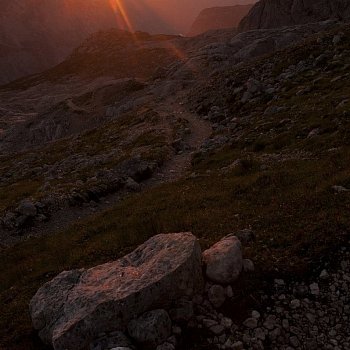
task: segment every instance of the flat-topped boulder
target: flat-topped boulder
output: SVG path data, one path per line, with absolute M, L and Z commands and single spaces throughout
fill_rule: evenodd
M 54 346 L 54 350 L 79 350 L 85 347 L 102 332 L 110 332 L 118 330 L 125 330 L 129 321 L 147 311 L 169 306 L 171 302 L 186 295 L 191 296 L 201 291 L 203 286 L 203 279 L 201 267 L 201 251 L 197 238 L 190 233 L 173 233 L 154 236 L 131 253 L 116 261 L 97 266 L 87 270 L 83 269 L 63 272 L 40 288 L 32 299 L 30 305 L 30 311 L 33 323 L 43 341 Z

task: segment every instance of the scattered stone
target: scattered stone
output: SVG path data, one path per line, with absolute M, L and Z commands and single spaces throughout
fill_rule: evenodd
M 350 192 L 350 189 L 348 189 L 342 186 L 332 186 L 332 188 L 335 192 L 339 193 L 346 192 Z
M 35 217 L 37 213 L 37 209 L 33 203 L 27 200 L 23 201 L 22 201 L 16 211 L 22 215 L 28 217 Z
M 291 301 L 290 304 L 290 305 L 292 309 L 296 309 L 300 307 L 301 305 L 300 300 L 296 299 L 295 299 Z
M 245 320 L 243 324 L 244 324 L 244 326 L 251 329 L 255 329 L 257 327 L 258 323 L 257 318 L 252 318 L 254 317 L 250 318 L 249 318 Z
M 130 176 L 127 180 L 125 185 L 126 189 L 134 192 L 139 192 L 141 189 L 141 185 L 134 180 L 133 180 Z
M 243 350 L 244 348 L 244 346 L 242 342 L 240 341 L 235 342 L 232 346 L 232 350 Z
M 238 231 L 236 234 L 237 237 L 243 245 L 245 245 L 255 240 L 255 235 L 253 231 L 254 230 L 248 229 L 243 229 L 245 230 Z
M 323 269 L 320 275 L 320 278 L 325 280 L 326 279 L 330 278 L 329 277 L 329 275 L 327 271 L 327 270 L 324 269 L 324 271 Z
M 224 287 L 223 287 L 220 285 L 214 285 L 209 289 L 208 294 L 208 298 L 209 300 L 215 308 L 220 308 L 224 303 L 226 299 L 226 293 Z
M 231 286 L 230 285 L 226 287 L 226 294 L 227 298 L 232 298 L 234 294 L 233 295 L 233 290 Z
M 318 296 L 320 292 L 319 287 L 320 286 L 316 283 L 312 283 L 311 285 L 310 283 L 310 291 L 312 295 Z
M 259 319 L 261 315 L 260 314 L 258 311 L 254 310 L 253 309 L 251 316 L 253 317 L 251 318 Z
M 266 329 L 271 330 L 275 327 L 276 323 L 276 316 L 274 315 L 268 315 L 264 323 L 263 324 Z
M 254 267 L 254 262 L 253 264 L 252 260 L 248 259 L 244 259 L 243 262 L 243 271 L 247 273 L 254 272 L 255 268 Z

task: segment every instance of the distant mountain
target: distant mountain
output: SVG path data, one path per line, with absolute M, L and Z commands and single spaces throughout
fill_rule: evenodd
M 189 36 L 195 36 L 205 32 L 209 30 L 215 29 L 234 28 L 238 27 L 240 22 L 249 12 L 253 5 L 238 5 L 234 6 L 215 7 L 202 10 L 190 29 Z
M 94 32 L 112 27 L 116 25 L 115 17 L 108 0 L 10 0 L 0 0 L 0 83 L 5 83 L 23 76 L 44 70 L 60 62 L 77 46 L 85 39 Z
M 163 33 L 170 34 L 186 33 L 190 25 L 200 10 L 206 7 L 216 5 L 232 5 L 238 2 L 246 4 L 249 0 L 123 0 L 117 2 L 108 0 L 0 0 L 0 85 L 24 76 L 43 71 L 61 62 L 90 35 L 100 30 L 106 30 L 112 28 L 117 28 L 132 31 L 140 30 L 155 34 Z
M 350 0 L 265 0 L 261 0 L 253 7 L 249 13 L 241 22 L 239 28 L 240 31 L 245 31 L 255 29 L 266 29 L 299 24 L 303 24 L 321 21 L 333 18 L 338 19 L 345 19 L 350 18 Z

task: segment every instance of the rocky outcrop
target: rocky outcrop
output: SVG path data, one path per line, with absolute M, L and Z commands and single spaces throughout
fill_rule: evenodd
M 348 0 L 261 0 L 251 9 L 249 13 L 241 22 L 239 26 L 239 32 L 257 29 L 265 29 L 302 24 L 317 22 L 329 19 L 335 19 L 344 20 L 350 18 L 350 4 Z
M 196 238 L 190 233 L 164 234 L 155 236 L 140 246 L 132 253 L 119 260 L 86 270 L 65 271 L 39 289 L 30 304 L 30 311 L 34 327 L 39 330 L 40 337 L 47 343 L 52 344 L 55 350 L 71 349 L 77 350 L 82 349 L 90 343 L 99 333 L 125 329 L 131 319 L 136 318 L 146 311 L 166 306 L 172 301 L 180 298 L 185 295 L 189 296 L 201 291 L 202 286 L 201 259 L 201 250 Z M 135 325 L 131 327 L 141 340 L 148 337 L 135 330 Z M 168 324 L 166 319 L 165 332 L 154 336 L 164 337 L 168 331 Z M 157 315 L 163 319 L 163 314 Z
M 209 30 L 229 28 L 236 28 L 242 19 L 246 16 L 253 5 L 238 5 L 234 6 L 228 6 L 208 8 L 201 11 L 192 26 L 187 36 L 195 36 L 205 32 Z

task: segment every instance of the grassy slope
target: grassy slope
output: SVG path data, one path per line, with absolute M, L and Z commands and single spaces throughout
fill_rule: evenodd
M 6 349 L 41 349 L 40 345 L 35 343 L 28 314 L 28 302 L 39 286 L 64 269 L 92 266 L 121 256 L 149 237 L 160 232 L 191 231 L 199 237 L 204 247 L 226 234 L 239 229 L 252 227 L 258 236 L 256 242 L 246 250 L 245 255 L 252 258 L 257 267 L 256 280 L 258 284 L 274 275 L 290 277 L 298 273 L 303 273 L 322 256 L 331 255 L 332 249 L 348 238 L 350 199 L 349 193 L 336 193 L 330 188 L 334 185 L 350 186 L 350 157 L 348 113 L 349 106 L 345 105 L 342 110 L 335 110 L 334 105 L 342 96 L 350 94 L 350 85 L 346 79 L 331 84 L 330 81 L 340 72 L 334 70 L 326 74 L 324 82 L 317 85 L 317 90 L 307 94 L 295 95 L 296 86 L 286 91 L 278 102 L 298 106 L 287 112 L 267 117 L 263 116 L 258 106 L 246 107 L 256 118 L 254 123 L 245 126 L 242 137 L 233 144 L 209 155 L 196 157 L 193 169 L 200 175 L 131 196 L 109 211 L 83 222 L 56 236 L 33 239 L 1 253 L 0 298 L 4 311 L 0 316 L 1 342 Z M 312 138 L 298 137 L 315 127 L 320 127 L 324 132 Z M 293 127 L 279 129 L 278 124 L 284 117 L 294 120 Z M 222 170 L 237 159 L 243 159 L 243 166 L 227 171 Z M 327 126 L 340 117 L 341 123 L 332 128 Z M 305 76 L 300 83 L 308 85 L 309 77 Z M 266 122 L 270 123 L 268 131 L 276 128 L 276 132 L 267 133 Z M 258 135 L 263 138 L 256 146 Z
M 73 155 L 89 160 L 95 157 L 106 155 L 114 148 L 118 151 L 115 156 L 95 166 L 76 167 L 73 172 L 72 167 L 59 166 L 62 173 L 50 182 L 50 191 L 63 194 L 68 193 L 74 188 L 80 190 L 76 183 L 78 179 L 85 181 L 90 177 L 94 177 L 95 172 L 103 168 L 108 169 L 113 169 L 132 154 L 140 154 L 145 158 L 161 163 L 167 155 L 167 141 L 165 136 L 153 127 L 160 121 L 157 113 L 147 109 L 136 115 L 128 114 L 113 121 L 107 122 L 100 127 L 86 132 L 79 137 L 71 137 L 54 142 L 36 151 L 3 157 L 0 166 L 0 174 L 4 180 L 0 182 L 0 214 L 6 209 L 16 207 L 20 201 L 26 198 L 37 200 L 48 194 L 48 190 L 41 187 L 47 182 L 44 175 L 45 171 L 38 168 L 44 164 L 50 168 L 62 162 Z M 22 163 L 27 166 L 18 165 Z M 39 169 L 37 172 L 32 169 Z M 84 188 L 84 184 L 79 187 Z

